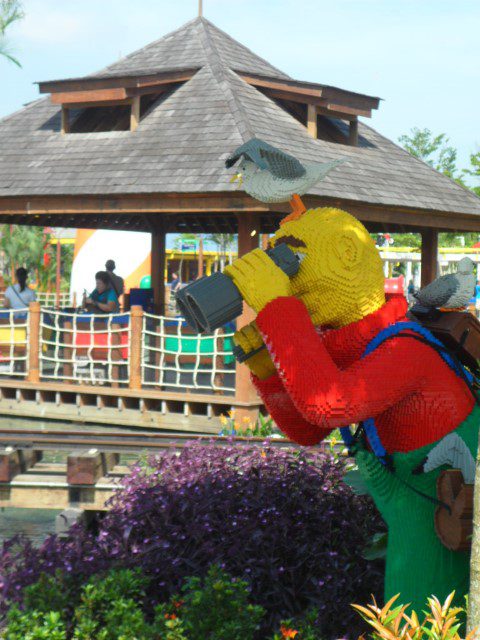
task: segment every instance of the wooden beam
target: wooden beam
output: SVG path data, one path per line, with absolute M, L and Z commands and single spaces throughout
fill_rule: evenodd
M 69 110 L 66 106 L 62 106 L 61 115 L 61 133 L 62 135 L 66 134 L 70 132 L 69 114 Z
M 130 96 L 129 98 L 120 100 L 95 101 L 89 102 L 69 103 L 68 106 L 69 109 L 82 109 L 96 107 L 106 107 L 123 106 L 127 106 L 132 103 L 132 99 Z
M 290 83 L 272 79 L 262 78 L 263 77 L 248 74 L 240 73 L 240 77 L 246 82 L 254 86 L 287 91 L 291 92 L 297 95 L 307 96 L 320 98 L 322 95 L 323 87 L 319 86 L 315 87 L 311 85 L 308 87 L 293 83 Z
M 351 121 L 356 119 L 358 115 L 353 115 L 348 113 L 342 112 L 333 111 L 326 108 L 322 106 L 317 106 L 317 110 L 318 114 L 324 116 L 328 118 L 341 119 L 339 120 Z
M 349 107 L 344 107 L 341 105 L 330 103 L 320 98 L 315 98 L 308 96 L 299 95 L 288 91 L 280 90 L 264 90 L 261 92 L 268 97 L 295 102 L 301 104 L 307 104 L 316 105 L 319 112 L 330 117 L 334 117 L 344 119 L 352 119 L 358 115 L 367 117 L 371 117 L 371 112 L 364 109 Z
M 341 113 L 346 115 L 357 116 L 371 117 L 371 110 L 363 109 L 356 107 L 338 104 L 329 102 L 323 105 L 327 112 L 332 112 Z
M 343 107 L 355 109 L 364 112 L 359 115 L 369 115 L 372 109 L 378 109 L 380 98 L 349 91 L 335 87 L 291 80 L 282 80 L 264 77 L 251 74 L 239 73 L 240 77 L 249 84 L 265 90 L 270 94 L 272 92 L 280 92 L 285 95 L 288 94 L 292 100 L 315 103 L 320 100 L 327 106 L 331 104 L 331 109 L 341 111 Z
M 150 84 L 166 84 L 174 82 L 182 82 L 191 79 L 199 69 L 199 67 L 181 69 L 174 71 L 140 75 L 142 74 L 111 77 L 93 77 L 62 80 L 43 82 L 38 83 L 40 93 L 54 93 L 78 91 L 99 90 L 110 88 L 118 88 L 141 87 Z
M 199 278 L 204 276 L 204 246 L 203 237 L 201 233 L 199 237 L 198 252 L 198 271 L 197 275 Z
M 227 191 L 216 193 L 183 193 L 122 194 L 106 196 L 83 195 L 73 196 L 18 196 L 0 197 L 0 223 L 42 224 L 40 216 L 48 217 L 52 222 L 51 226 L 61 226 L 64 219 L 67 227 L 80 217 L 83 225 L 93 224 L 96 218 L 100 227 L 106 217 L 118 215 L 131 217 L 131 223 L 148 214 L 158 216 L 181 213 L 187 221 L 191 214 L 225 214 L 251 211 L 266 214 L 282 215 L 291 211 L 288 203 L 268 204 L 257 201 L 241 191 Z M 480 215 L 384 205 L 331 197 L 306 195 L 302 197 L 308 209 L 329 206 L 345 209 L 363 221 L 414 227 L 432 227 L 440 230 L 471 231 L 480 232 Z M 137 227 L 146 230 L 146 224 Z
M 253 212 L 238 215 L 238 257 L 241 257 L 259 246 L 259 221 L 257 215 Z M 235 391 L 235 400 L 244 403 L 250 403 L 258 401 L 258 396 L 255 388 L 252 383 L 248 367 L 244 364 L 239 364 L 237 361 L 236 366 Z M 244 302 L 244 307 L 242 315 L 237 320 L 237 329 L 247 325 L 255 319 L 255 313 Z M 247 410 L 236 409 L 236 414 L 235 418 L 242 420 L 243 417 L 253 418 L 252 410 Z
M 358 146 L 358 119 L 357 119 L 350 121 L 349 128 L 349 145 L 354 146 Z
M 421 286 L 423 287 L 435 280 L 437 276 L 438 266 L 438 230 L 431 228 L 421 230 L 422 243 L 421 248 Z
M 130 131 L 135 131 L 138 127 L 140 120 L 140 96 L 134 97 L 131 105 L 130 126 Z
M 317 108 L 313 105 L 309 104 L 307 112 L 307 128 L 308 132 L 313 138 L 317 139 Z
M 84 91 L 77 91 L 53 93 L 51 95 L 51 102 L 54 104 L 60 104 L 102 102 L 116 100 L 123 100 L 127 98 L 127 93 L 125 88 L 111 88 L 109 89 L 103 89 Z
M 165 297 L 165 280 L 164 275 L 165 265 L 166 233 L 162 227 L 158 225 L 151 234 L 151 281 L 154 294 L 154 300 L 155 314 L 164 315 Z

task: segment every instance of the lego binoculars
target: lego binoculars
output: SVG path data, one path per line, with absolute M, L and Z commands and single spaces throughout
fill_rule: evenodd
M 176 297 L 178 309 L 190 326 L 198 333 L 209 333 L 233 320 L 242 313 L 242 297 L 238 289 L 230 278 L 222 273 L 216 273 L 212 275 L 200 278 L 177 292 Z M 294 276 L 298 272 L 299 264 L 297 256 L 286 244 L 282 243 L 276 247 L 265 252 L 282 271 L 290 277 Z

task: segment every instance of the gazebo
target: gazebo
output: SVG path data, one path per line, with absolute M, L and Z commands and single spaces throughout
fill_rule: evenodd
M 100 71 L 84 77 L 39 82 L 39 92 L 47 95 L 0 121 L 0 219 L 2 223 L 61 227 L 125 229 L 151 232 L 152 242 L 152 279 L 157 313 L 163 313 L 165 235 L 176 232 L 213 233 L 238 233 L 239 256 L 258 245 L 259 234 L 273 232 L 289 206 L 261 204 L 230 184 L 232 172 L 225 169 L 224 160 L 232 150 L 255 135 L 307 162 L 325 162 L 343 157 L 346 162 L 330 174 L 303 199 L 308 207 L 337 206 L 357 216 L 372 231 L 418 231 L 422 237 L 422 282 L 429 282 L 436 273 L 439 230 L 480 231 L 480 198 L 429 167 L 359 120 L 378 108 L 381 99 L 323 84 L 294 80 L 216 27 L 202 16 Z M 256 400 L 244 368 L 237 369 L 236 399 L 254 405 Z

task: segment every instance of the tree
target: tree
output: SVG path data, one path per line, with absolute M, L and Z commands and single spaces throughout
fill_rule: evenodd
M 457 150 L 453 147 L 449 145 L 449 139 L 444 132 L 436 136 L 427 128 L 421 129 L 416 127 L 411 130 L 410 135 L 403 135 L 399 137 L 399 141 L 406 150 L 414 156 L 420 159 L 436 170 L 463 184 L 461 177 L 457 176 L 458 170 L 456 165 L 457 157 Z
M 0 0 L 0 55 L 6 58 L 18 66 L 21 66 L 20 62 L 10 53 L 6 37 L 6 31 L 12 24 L 20 20 L 24 17 L 23 9 L 20 0 Z
M 41 227 L 31 227 L 12 225 L 2 225 L 0 240 L 0 251 L 4 254 L 6 281 L 14 282 L 14 275 L 17 268 L 23 266 L 29 271 L 30 279 L 37 282 L 38 289 L 42 291 L 50 291 L 54 286 L 56 275 L 56 250 L 50 243 L 51 235 L 50 230 L 46 231 Z M 73 246 L 62 246 L 61 258 L 62 289 L 68 289 L 69 285 L 73 258 Z
M 463 177 L 468 176 L 480 179 L 480 151 L 470 156 L 471 167 L 460 171 L 457 166 L 457 150 L 449 144 L 449 139 L 444 132 L 435 136 L 428 128 L 420 129 L 416 127 L 411 130 L 410 135 L 403 135 L 398 138 L 401 145 L 410 153 L 441 173 L 453 179 L 458 183 L 480 195 L 480 186 L 469 187 L 464 181 Z M 460 237 L 459 233 L 439 233 L 439 246 L 444 247 L 450 247 L 471 246 L 480 240 L 478 233 L 463 233 Z M 411 243 L 404 246 L 415 246 L 413 238 Z M 464 246 L 461 240 L 462 235 L 464 239 Z M 395 233 L 395 240 L 397 245 L 397 235 Z
M 477 185 L 470 188 L 480 197 L 480 150 L 475 153 L 470 155 L 470 160 L 471 168 L 463 170 L 464 175 L 467 175 L 476 179 Z
M 207 240 L 211 242 L 217 246 L 217 249 L 221 256 L 225 257 L 227 252 L 233 249 L 234 240 L 235 238 L 234 234 L 226 234 L 218 233 L 216 234 L 211 234 L 207 236 Z

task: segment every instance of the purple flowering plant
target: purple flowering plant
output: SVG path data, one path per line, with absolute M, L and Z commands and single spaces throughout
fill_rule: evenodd
M 186 576 L 204 577 L 212 564 L 218 565 L 233 576 L 244 579 L 251 585 L 251 600 L 266 610 L 264 633 L 272 631 L 280 620 L 296 616 L 313 607 L 318 611 L 318 624 L 324 638 L 340 637 L 347 633 L 353 636 L 361 628 L 349 603 L 368 601 L 372 595 L 382 596 L 383 564 L 362 558 L 362 551 L 374 533 L 382 531 L 385 527 L 368 497 L 356 495 L 343 481 L 344 463 L 323 451 L 283 449 L 245 445 L 217 446 L 211 443 L 191 443 L 178 452 L 166 452 L 148 459 L 148 465 L 135 464 L 110 503 L 110 508 L 94 533 L 76 525 L 67 539 L 50 536 L 40 549 L 35 549 L 28 541 L 18 538 L 5 542 L 0 559 L 0 604 L 5 610 L 11 602 L 22 602 L 22 589 L 37 580 L 42 572 L 52 574 L 59 568 L 81 584 L 91 575 L 113 568 L 139 568 L 151 579 L 146 601 L 151 609 L 177 593 Z

